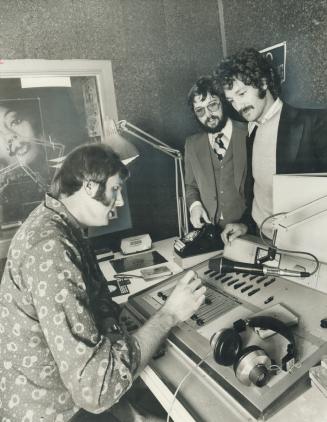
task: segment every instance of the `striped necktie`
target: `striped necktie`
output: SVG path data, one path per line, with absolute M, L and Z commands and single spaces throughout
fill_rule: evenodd
M 222 139 L 223 135 L 223 133 L 219 133 L 214 140 L 213 149 L 219 160 L 220 162 L 223 159 L 226 152 L 226 148 Z

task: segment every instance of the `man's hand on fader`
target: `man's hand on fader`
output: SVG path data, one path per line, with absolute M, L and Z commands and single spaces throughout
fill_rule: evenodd
M 202 286 L 202 282 L 193 271 L 188 271 L 177 283 L 174 289 L 169 296 L 162 308 L 173 317 L 175 324 L 186 320 L 191 317 L 194 312 L 198 309 L 205 299 L 206 286 Z

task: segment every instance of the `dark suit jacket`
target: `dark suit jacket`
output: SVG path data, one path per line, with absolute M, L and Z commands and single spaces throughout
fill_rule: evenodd
M 200 201 L 208 213 L 210 220 L 213 221 L 216 213 L 217 207 L 216 191 L 214 173 L 211 163 L 210 146 L 207 133 L 203 132 L 192 136 L 186 139 L 185 148 L 185 174 L 186 198 L 188 207 L 195 201 Z M 244 183 L 246 175 L 246 138 L 247 128 L 241 123 L 232 121 L 233 127 L 230 147 L 232 147 L 234 174 L 234 182 L 237 190 L 244 198 Z
M 284 103 L 282 108 L 278 130 L 277 139 L 276 164 L 276 173 L 281 174 L 304 173 L 312 173 L 327 172 L 327 110 L 299 109 Z M 252 209 L 253 193 L 253 176 L 248 172 L 245 185 L 245 191 L 247 206 L 246 214 L 243 216 L 242 221 L 253 226 L 249 213 Z

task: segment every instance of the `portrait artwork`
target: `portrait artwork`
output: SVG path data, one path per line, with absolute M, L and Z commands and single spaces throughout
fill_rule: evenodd
M 94 78 L 77 77 L 71 79 L 71 87 L 54 87 L 22 88 L 20 79 L 16 78 L 0 80 L 0 220 L 1 230 L 21 224 L 27 216 L 42 200 L 56 171 L 67 153 L 80 144 L 94 142 L 101 142 L 101 118 Z M 91 110 L 91 115 L 86 114 Z
M 108 135 L 105 122 L 118 120 L 111 63 L 107 61 L 77 60 L 9 60 L 2 64 L 0 78 L 0 257 L 5 256 L 11 237 L 31 212 L 42 202 L 54 176 L 67 154 L 75 148 L 83 144 L 103 142 L 109 144 L 119 156 L 123 155 L 126 141 L 121 137 Z M 131 228 L 131 216 L 126 187 L 124 187 L 124 206 L 112 213 L 109 226 L 89 228 L 88 233 L 91 238 Z

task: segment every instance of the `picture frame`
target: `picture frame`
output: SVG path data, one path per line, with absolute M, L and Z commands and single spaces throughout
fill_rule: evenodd
M 282 42 L 268 47 L 264 49 L 260 50 L 260 53 L 264 55 L 265 57 L 269 57 L 272 62 L 273 62 L 280 77 L 281 83 L 285 82 L 286 78 L 286 65 L 287 49 L 287 45 L 286 40 Z
M 0 258 L 5 257 L 12 236 L 28 215 L 43 199 L 53 176 L 66 155 L 74 148 L 81 144 L 103 142 L 111 144 L 106 132 L 106 122 L 118 120 L 112 68 L 110 60 L 65 60 L 23 59 L 2 61 L 0 65 Z M 110 224 L 110 230 L 106 227 L 90 231 L 90 235 L 99 235 L 132 227 L 128 201 L 125 199 L 125 206 L 114 215 Z

